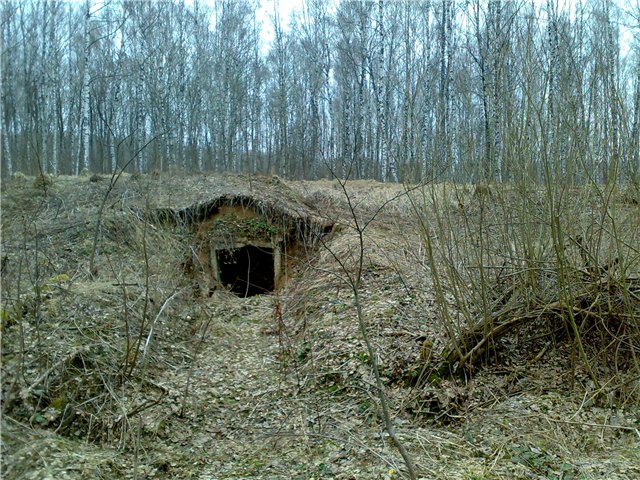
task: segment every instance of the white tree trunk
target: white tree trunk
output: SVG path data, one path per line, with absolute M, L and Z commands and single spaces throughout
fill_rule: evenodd
M 84 52 L 83 73 L 81 97 L 81 102 L 82 106 L 81 111 L 82 141 L 82 155 L 80 164 L 74 173 L 77 175 L 81 171 L 89 168 L 90 146 L 90 85 L 89 64 L 90 46 L 91 48 L 90 37 L 90 33 L 89 24 L 91 16 L 91 10 L 92 2 L 90 0 L 86 2 L 86 7 L 84 22 Z
M 4 153 L 6 173 L 7 176 L 11 176 L 13 173 L 13 164 L 11 152 L 11 148 L 9 140 L 9 136 L 8 134 L 9 130 L 8 125 L 5 125 L 4 130 L 4 134 L 2 135 L 2 139 L 4 146 Z

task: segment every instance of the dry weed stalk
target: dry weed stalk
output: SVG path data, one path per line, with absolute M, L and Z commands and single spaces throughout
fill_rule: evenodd
M 89 271 L 91 278 L 96 278 L 99 272 L 96 263 L 96 255 L 98 250 L 103 214 L 110 194 L 125 171 L 146 148 L 159 137 L 163 136 L 167 132 L 162 132 L 152 138 L 138 149 L 132 156 L 120 169 L 116 168 L 112 172 L 109 183 L 98 209 L 96 216 L 92 246 L 89 261 Z
M 374 374 L 377 397 L 385 429 L 393 444 L 400 454 L 406 467 L 408 479 L 414 480 L 418 479 L 413 459 L 396 433 L 391 415 L 387 393 L 381 377 L 377 350 L 373 345 L 369 336 L 367 323 L 364 313 L 360 293 L 365 265 L 365 244 L 364 235 L 368 227 L 389 203 L 404 195 L 405 191 L 386 201 L 378 208 L 368 220 L 364 221 L 360 219 L 350 194 L 347 189 L 347 180 L 342 180 L 334 175 L 339 184 L 348 206 L 349 213 L 353 222 L 353 227 L 358 239 L 358 249 L 355 256 L 356 264 L 354 273 L 349 266 L 346 259 L 342 259 L 326 242 L 322 237 L 318 239 L 340 267 L 340 276 L 347 284 L 352 293 L 357 316 L 359 331 L 366 346 L 369 364 Z
M 200 325 L 199 330 L 200 330 L 200 334 L 193 348 L 193 358 L 191 363 L 187 372 L 187 382 L 186 380 L 179 413 L 179 417 L 183 418 L 185 414 L 187 404 L 187 400 L 189 397 L 189 392 L 191 387 L 194 371 L 197 366 L 201 350 L 205 340 L 208 336 L 211 323 L 214 317 L 213 312 L 207 311 L 206 321 Z

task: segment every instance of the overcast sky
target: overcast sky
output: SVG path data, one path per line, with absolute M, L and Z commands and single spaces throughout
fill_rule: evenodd
M 277 6 L 279 13 L 282 28 L 287 30 L 290 16 L 295 9 L 301 10 L 303 3 L 299 0 L 261 0 L 261 7 L 256 12 L 258 20 L 262 22 L 262 36 L 265 42 L 262 49 L 267 52 L 274 36 L 272 20 L 273 15 Z
M 301 11 L 302 7 L 302 0 L 261 0 L 261 6 L 257 11 L 257 17 L 262 23 L 262 36 L 265 42 L 263 50 L 266 54 L 273 40 L 274 32 L 272 22 L 272 17 L 277 6 L 278 12 L 279 10 L 281 26 L 285 31 L 288 29 L 290 16 L 293 11 Z M 629 51 L 633 42 L 633 34 L 631 30 L 623 25 L 621 29 L 621 46 L 622 54 L 626 55 Z M 613 0 L 612 4 L 620 7 L 625 10 L 633 9 L 633 4 L 640 0 Z M 568 7 L 574 8 L 578 3 L 578 0 L 556 0 L 559 8 L 562 10 Z M 533 0 L 533 3 L 539 8 L 544 7 L 548 0 Z M 335 3 L 335 0 L 325 0 L 329 3 Z M 640 33 L 636 31 L 636 37 Z

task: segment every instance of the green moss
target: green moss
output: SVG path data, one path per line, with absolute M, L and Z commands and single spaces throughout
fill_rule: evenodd
M 225 215 L 216 219 L 213 225 L 215 235 L 229 235 L 244 236 L 264 238 L 269 238 L 273 235 L 278 235 L 282 231 L 264 219 L 253 217 L 254 218 L 241 219 L 234 215 Z
M 60 396 L 53 398 L 50 403 L 51 407 L 61 411 L 65 408 L 68 402 L 66 396 Z

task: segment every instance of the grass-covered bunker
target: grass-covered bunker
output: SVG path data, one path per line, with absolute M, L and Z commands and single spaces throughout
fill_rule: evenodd
M 166 218 L 171 217 L 187 228 L 189 234 L 188 249 L 185 253 L 184 272 L 193 278 L 195 290 L 200 294 L 209 294 L 217 288 L 225 288 L 243 297 L 266 293 L 279 289 L 286 281 L 296 264 L 308 257 L 320 238 L 332 230 L 332 223 L 323 220 L 314 209 L 282 184 L 276 190 L 272 187 L 250 194 L 223 194 L 206 201 L 177 210 L 162 209 L 158 212 Z

